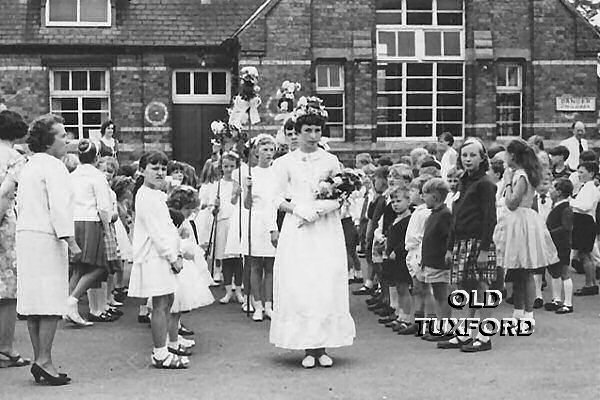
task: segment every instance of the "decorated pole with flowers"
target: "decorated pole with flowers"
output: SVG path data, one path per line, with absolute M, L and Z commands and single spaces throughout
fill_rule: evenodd
M 229 126 L 234 130 L 238 132 L 237 146 L 240 151 L 247 139 L 251 139 L 252 129 L 252 125 L 260 122 L 260 116 L 258 110 L 261 100 L 258 94 L 261 88 L 258 85 L 259 75 L 258 70 L 254 67 L 243 67 L 240 72 L 240 85 L 238 95 L 234 98 L 232 107 L 230 111 Z M 248 242 L 248 256 L 251 256 L 251 233 L 252 211 L 252 204 L 251 202 L 248 214 L 248 230 L 247 234 Z M 248 175 L 251 181 L 252 174 L 251 163 L 252 140 L 250 140 L 249 145 L 248 168 Z M 241 219 L 242 211 L 242 199 L 240 199 L 239 210 L 239 234 L 241 243 L 242 227 Z M 247 306 L 246 308 L 247 316 L 250 316 L 250 286 L 247 289 Z M 243 135 L 243 127 L 248 123 L 248 135 Z M 239 171 L 239 183 L 242 184 L 242 180 L 241 165 Z M 252 189 L 250 185 L 247 189 L 251 197 Z

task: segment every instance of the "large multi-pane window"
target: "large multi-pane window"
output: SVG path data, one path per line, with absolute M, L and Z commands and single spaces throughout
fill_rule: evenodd
M 391 138 L 396 137 L 429 137 L 436 136 L 443 132 L 448 131 L 457 136 L 462 136 L 463 112 L 463 63 L 441 63 L 390 63 L 378 66 L 378 116 L 377 120 L 379 137 Z
M 458 137 L 463 135 L 464 85 L 464 70 L 465 44 L 463 0 L 376 0 L 377 9 L 378 113 L 377 124 L 379 137 L 392 138 L 433 137 L 444 131 L 449 131 Z
M 91 130 L 97 132 L 103 122 L 109 118 L 110 112 L 110 106 L 109 75 L 108 71 L 99 69 L 98 70 L 63 69 L 50 71 L 50 111 L 64 117 L 66 130 L 71 133 L 74 138 L 88 138 Z
M 339 64 L 321 64 L 316 67 L 316 81 L 317 95 L 321 98 L 328 113 L 328 121 L 324 135 L 334 139 L 344 139 L 345 111 L 344 86 L 343 66 Z
M 496 116 L 497 136 L 521 136 L 522 116 L 522 70 L 521 65 L 501 63 L 496 66 Z
M 173 99 L 174 103 L 226 103 L 230 101 L 231 91 L 231 80 L 230 73 L 226 70 L 214 70 L 197 69 L 193 70 L 177 70 L 173 72 Z
M 111 0 L 46 0 L 45 11 L 46 9 L 46 26 L 111 26 Z

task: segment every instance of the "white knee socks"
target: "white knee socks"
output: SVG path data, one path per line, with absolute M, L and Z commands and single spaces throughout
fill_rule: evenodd
M 555 301 L 559 301 L 561 300 L 562 284 L 563 281 L 559 278 L 552 278 L 551 284 L 552 294 L 552 300 Z
M 535 291 L 536 299 L 541 298 L 543 298 L 542 291 L 542 275 L 535 274 L 533 275 L 535 286 Z
M 572 306 L 573 287 L 573 283 L 571 278 L 568 279 L 564 281 L 563 280 L 564 294 L 565 298 L 564 303 L 564 305 L 568 306 Z

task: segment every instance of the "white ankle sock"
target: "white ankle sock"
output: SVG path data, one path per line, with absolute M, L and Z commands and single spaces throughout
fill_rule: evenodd
M 524 316 L 524 310 L 522 309 L 515 309 L 514 308 L 512 317 L 517 319 L 525 317 Z
M 78 299 L 75 298 L 71 296 L 70 295 L 67 299 L 67 305 L 69 305 L 71 307 L 76 307 L 78 303 Z
M 101 314 L 103 312 L 99 310 L 98 302 L 99 304 L 98 297 L 98 290 L 101 290 L 96 288 L 91 288 L 87 290 L 88 303 L 90 312 L 90 313 L 97 316 Z
M 389 293 L 390 303 L 390 307 L 394 308 L 397 312 L 399 308 L 399 298 L 398 294 L 397 289 L 395 286 L 390 286 L 388 289 Z
M 552 278 L 551 284 L 552 296 L 552 300 L 555 301 L 560 301 L 562 292 L 562 282 L 561 278 Z
M 534 315 L 532 310 L 531 312 L 524 312 L 524 314 L 522 318 L 530 319 L 534 319 Z
M 163 346 L 165 347 L 158 348 L 154 348 L 153 350 L 153 354 L 155 358 L 159 360 L 163 360 L 169 356 L 169 352 L 167 346 Z
M 535 291 L 536 299 L 541 298 L 543 298 L 541 287 L 542 287 L 542 276 L 540 275 L 535 274 L 533 275 L 535 286 Z
M 565 298 L 564 304 L 568 306 L 572 306 L 573 286 L 573 282 L 571 278 L 567 279 L 568 280 L 563 281 L 564 292 Z
M 148 313 L 148 309 L 146 305 L 140 305 L 139 308 L 139 315 L 147 315 Z
M 176 341 L 172 342 L 174 341 L 169 341 L 168 343 L 168 347 L 175 349 L 177 349 L 179 345 L 179 343 L 176 339 Z
M 483 343 L 487 343 L 490 339 L 490 337 L 483 335 L 479 330 L 475 338 L 476 339 Z

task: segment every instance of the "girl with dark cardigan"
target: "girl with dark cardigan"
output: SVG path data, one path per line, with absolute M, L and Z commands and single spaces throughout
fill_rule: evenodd
M 453 208 L 453 224 L 451 231 L 446 260 L 452 263 L 451 272 L 451 283 L 468 290 L 476 290 L 479 301 L 483 300 L 484 293 L 496 279 L 497 271 L 495 259 L 495 248 L 492 238 L 496 222 L 496 187 L 487 174 L 489 167 L 489 161 L 484 144 L 478 138 L 468 138 L 459 149 L 458 168 L 465 171 L 460 180 L 459 189 L 460 195 Z M 437 343 L 439 348 L 458 348 L 466 352 L 477 352 L 491 349 L 491 340 L 479 333 L 473 337 L 456 335 L 448 340 Z M 468 317 L 474 317 L 478 309 L 482 320 L 491 316 L 491 309 L 481 308 L 468 308 Z

